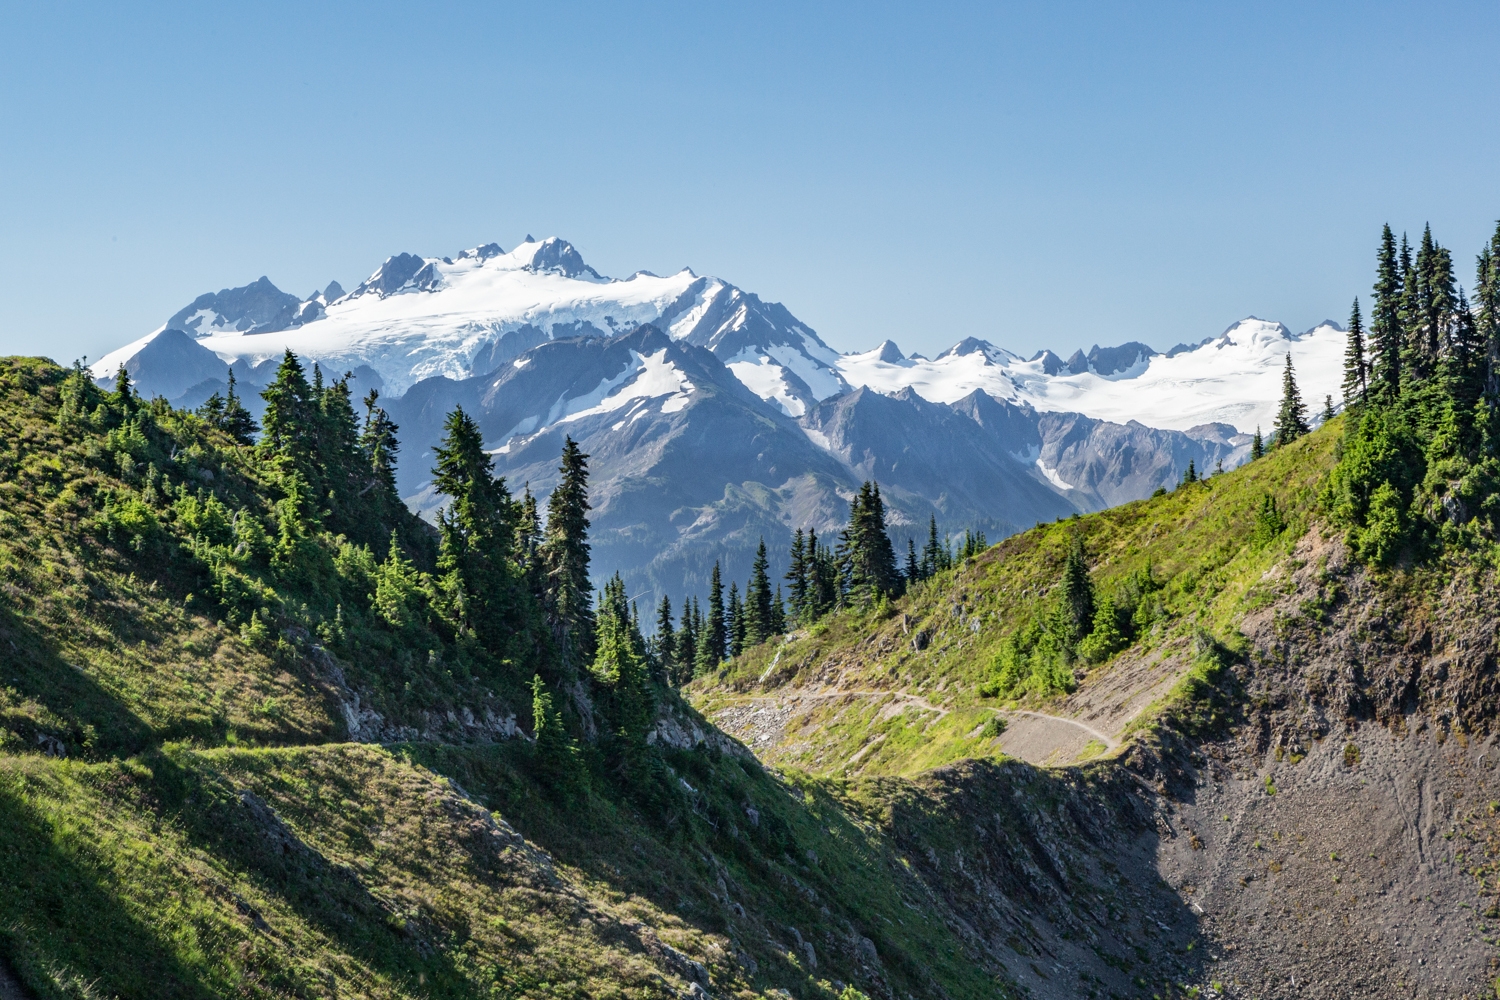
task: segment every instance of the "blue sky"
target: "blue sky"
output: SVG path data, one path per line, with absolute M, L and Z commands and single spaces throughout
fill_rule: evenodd
M 1500 6 L 1493 4 L 1026 5 L 590 4 L 210 5 L 7 5 L 0 65 L 0 351 L 94 357 L 153 328 L 197 294 L 266 276 L 303 296 L 334 278 L 350 288 L 393 252 L 441 255 L 494 239 L 508 249 L 527 234 L 566 236 L 605 274 L 692 266 L 784 303 L 840 350 L 870 347 L 886 337 L 928 354 L 971 334 L 1025 352 L 1140 339 L 1161 348 L 1211 335 L 1251 312 L 1301 330 L 1328 316 L 1342 321 L 1355 294 L 1367 295 L 1380 223 L 1416 231 L 1429 219 L 1471 283 L 1472 257 L 1500 217 Z

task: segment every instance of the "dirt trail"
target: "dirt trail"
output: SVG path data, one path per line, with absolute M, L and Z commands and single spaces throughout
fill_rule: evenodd
M 1063 766 L 1116 750 L 1120 746 L 1119 731 L 1134 716 L 1116 712 L 1107 720 L 1118 724 L 1101 729 L 1076 717 L 1033 710 L 987 708 L 1006 721 L 1006 731 L 996 739 L 1000 749 L 1007 754 L 1040 765 Z M 734 705 L 715 713 L 715 721 L 757 751 L 780 742 L 788 722 L 802 703 L 856 698 L 889 699 L 896 704 L 911 705 L 940 718 L 952 711 L 919 696 L 897 690 L 859 689 L 789 690 L 737 699 Z M 855 756 L 854 761 L 873 747 L 871 743 Z M 1086 703 L 1092 706 L 1097 699 L 1090 699 Z

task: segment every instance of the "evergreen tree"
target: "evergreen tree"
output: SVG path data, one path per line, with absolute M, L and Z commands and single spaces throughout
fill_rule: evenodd
M 1194 460 L 1190 459 L 1189 464 L 1182 477 L 1182 483 L 1187 484 L 1196 483 L 1199 479 L 1196 469 Z
M 1062 578 L 1059 585 L 1060 609 L 1068 635 L 1064 637 L 1067 642 L 1075 642 L 1087 634 L 1091 627 L 1096 610 L 1094 588 L 1087 566 L 1084 549 L 1081 538 L 1075 535 L 1064 563 Z
M 1309 429 L 1305 419 L 1306 406 L 1302 401 L 1295 379 L 1290 352 L 1287 352 L 1283 383 L 1283 396 L 1278 413 L 1274 434 L 1278 448 L 1288 444 L 1307 433 Z
M 606 585 L 600 601 L 596 618 L 595 651 L 591 668 L 592 677 L 606 688 L 608 696 L 605 712 L 615 739 L 627 744 L 643 744 L 652 719 L 653 701 L 644 655 L 644 642 L 631 620 L 622 579 L 617 573 Z M 628 761 L 630 754 L 627 749 L 621 756 Z
M 1380 248 L 1377 255 L 1377 278 L 1374 288 L 1370 327 L 1372 363 L 1372 384 L 1385 396 L 1393 398 L 1399 391 L 1402 378 L 1401 365 L 1402 322 L 1401 307 L 1403 292 L 1402 274 L 1392 231 L 1388 223 L 1383 229 Z
M 908 550 L 904 574 L 908 587 L 921 579 L 922 575 L 915 548 L 914 539 L 908 537 Z
M 396 481 L 395 476 L 395 456 L 399 448 L 396 435 L 399 428 L 389 417 L 384 409 L 376 406 L 379 396 L 378 391 L 372 387 L 364 400 L 366 414 L 360 438 L 360 449 L 369 465 L 374 484 L 394 494 Z
M 592 585 L 589 577 L 590 547 L 588 540 L 588 458 L 570 436 L 566 438 L 559 468 L 560 480 L 550 496 L 541 554 L 546 570 L 545 596 L 555 635 L 567 660 L 575 663 L 588 656 L 590 637 L 594 634 L 591 606 Z
M 250 412 L 244 405 L 237 392 L 236 377 L 231 367 L 227 376 L 227 392 L 224 410 L 219 426 L 239 445 L 246 446 L 254 444 L 254 436 L 260 429 Z
M 934 515 L 930 515 L 929 528 L 929 537 L 923 551 L 921 565 L 923 579 L 928 578 L 943 570 L 949 568 L 946 550 L 939 538 Z
M 812 560 L 809 583 L 809 602 L 808 625 L 816 621 L 842 603 L 838 560 L 828 547 L 820 544 L 815 531 L 809 530 L 807 549 Z
M 738 657 L 744 648 L 745 630 L 744 616 L 737 583 L 731 580 L 726 621 L 728 655 L 732 658 Z
M 317 424 L 317 401 L 300 362 L 288 348 L 272 382 L 261 394 L 266 405 L 262 420 L 263 431 L 259 446 L 267 452 L 288 456 L 300 472 L 315 449 L 314 443 Z
M 674 677 L 675 685 L 680 686 L 692 677 L 692 668 L 696 654 L 698 635 L 693 610 L 692 598 L 688 598 L 683 601 L 680 626 L 676 636 L 676 647 L 674 659 L 677 672 Z
M 1320 418 L 1324 423 L 1334 418 L 1335 414 L 1334 406 L 1332 402 L 1331 394 L 1326 394 L 1324 407 L 1320 415 Z
M 1259 425 L 1258 424 L 1251 445 L 1251 461 L 1257 460 L 1263 457 L 1265 453 L 1265 446 Z
M 121 413 L 129 415 L 136 400 L 130 375 L 123 361 L 118 367 L 115 378 L 116 383 L 113 395 L 114 402 Z
M 894 550 L 885 529 L 883 502 L 876 484 L 866 481 L 851 503 L 849 526 L 841 534 L 841 560 L 850 598 L 861 603 L 873 602 L 883 595 L 896 595 L 900 588 L 900 575 L 897 570 Z
M 762 537 L 752 566 L 751 577 L 746 588 L 742 612 L 745 620 L 745 646 L 755 646 L 767 640 L 772 634 L 771 606 L 772 598 L 768 573 L 767 549 Z
M 801 623 L 806 622 L 809 586 L 809 567 L 810 561 L 806 548 L 803 529 L 799 527 L 795 531 L 790 553 L 789 568 L 785 576 L 790 588 L 788 607 L 788 615 L 794 622 Z
M 1352 308 L 1349 322 L 1344 362 L 1343 397 L 1346 408 L 1356 407 L 1364 403 L 1368 390 L 1368 370 L 1365 355 L 1364 334 L 1358 298 L 1355 298 Z
M 676 636 L 673 624 L 671 603 L 668 595 L 663 595 L 658 610 L 656 629 L 654 644 L 663 675 L 671 682 L 676 676 L 675 666 Z
M 447 416 L 444 438 L 435 450 L 434 487 L 451 501 L 439 514 L 439 567 L 446 619 L 461 632 L 472 632 L 490 651 L 502 651 L 521 625 L 520 582 L 511 559 L 519 512 L 502 479 L 493 476 L 491 456 L 483 449 L 479 428 L 460 406 Z
M 778 583 L 775 595 L 771 603 L 770 612 L 770 627 L 772 635 L 784 635 L 787 631 L 787 618 L 780 584 Z
M 575 790 L 580 776 L 576 749 L 567 733 L 560 713 L 555 707 L 553 698 L 539 674 L 535 674 L 531 683 L 534 752 L 544 788 L 568 799 Z
M 1477 259 L 1476 290 L 1477 313 L 1475 318 L 1478 335 L 1483 345 L 1485 392 L 1492 400 L 1500 398 L 1500 223 L 1496 223 L 1496 231 L 1488 245 L 1483 247 Z
M 709 602 L 709 611 L 704 632 L 707 654 L 712 668 L 716 668 L 726 658 L 727 650 L 724 597 L 719 564 L 716 560 L 711 575 Z

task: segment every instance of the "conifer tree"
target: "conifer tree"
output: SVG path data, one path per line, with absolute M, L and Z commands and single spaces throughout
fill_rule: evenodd
M 491 651 L 502 650 L 520 625 L 520 588 L 510 560 L 519 513 L 502 479 L 493 476 L 491 456 L 484 450 L 478 426 L 460 406 L 447 416 L 443 441 L 435 448 L 434 487 L 451 501 L 437 516 L 440 536 L 439 565 L 447 619 L 461 632 L 470 631 Z
M 539 674 L 534 674 L 531 684 L 534 751 L 544 788 L 568 799 L 576 789 L 579 773 L 576 750 L 566 731 L 560 712 L 556 709 L 553 698 Z
M 1368 370 L 1365 355 L 1364 334 L 1358 298 L 1356 297 L 1352 307 L 1349 322 L 1344 363 L 1344 375 L 1342 387 L 1343 397 L 1346 408 L 1356 407 L 1364 403 L 1368 390 Z
M 923 551 L 921 564 L 923 579 L 928 578 L 943 570 L 948 568 L 945 547 L 940 543 L 934 515 L 930 515 L 929 526 L 929 537 Z
M 745 620 L 745 646 L 755 646 L 767 640 L 772 634 L 771 608 L 772 598 L 769 581 L 767 549 L 762 537 L 752 567 L 750 580 L 747 584 L 742 612 Z
M 312 451 L 317 422 L 317 403 L 302 366 L 291 350 L 287 349 L 272 382 L 261 394 L 266 404 L 262 420 L 263 431 L 259 446 L 266 451 L 289 456 L 298 467 Z
M 1194 460 L 1190 459 L 1189 464 L 1182 477 L 1182 483 L 1187 484 L 1196 483 L 1199 479 L 1196 469 Z
M 899 594 L 900 576 L 896 568 L 895 553 L 885 529 L 883 502 L 877 485 L 867 480 L 861 487 L 851 504 L 849 525 L 841 534 L 840 551 L 843 573 L 847 581 L 846 587 L 852 600 L 863 604 L 875 601 L 881 596 Z
M 1324 407 L 1320 415 L 1320 419 L 1325 422 L 1334 418 L 1335 414 L 1334 406 L 1332 402 L 1331 394 L 1326 394 Z
M 731 580 L 726 621 L 727 651 L 730 658 L 738 657 L 743 650 L 745 634 L 743 611 L 737 583 Z
M 614 738 L 626 743 L 643 744 L 651 719 L 653 702 L 644 657 L 644 643 L 630 618 L 623 582 L 618 573 L 606 585 L 599 603 L 591 673 L 609 692 L 606 712 Z
M 1296 384 L 1290 352 L 1287 352 L 1283 382 L 1283 397 L 1279 409 L 1274 432 L 1278 448 L 1288 444 L 1307 433 L 1309 429 L 1305 418 L 1306 408 Z
M 236 444 L 244 446 L 254 443 L 253 435 L 259 431 L 258 426 L 238 395 L 236 377 L 231 366 L 227 376 L 227 395 L 220 395 L 217 391 L 196 411 L 211 424 L 227 433 Z
M 1095 597 L 1093 584 L 1088 570 L 1081 538 L 1074 534 L 1065 562 L 1060 586 L 1060 608 L 1063 614 L 1066 628 L 1070 630 L 1068 641 L 1077 641 L 1089 632 L 1095 613 Z
M 673 623 L 671 603 L 668 595 L 663 595 L 658 609 L 654 647 L 663 674 L 671 683 L 676 676 L 675 667 L 676 637 Z
M 1251 445 L 1251 461 L 1257 460 L 1263 457 L 1265 453 L 1265 445 L 1259 425 L 1258 424 Z
M 805 621 L 809 584 L 809 560 L 806 548 L 803 529 L 799 527 L 795 531 L 790 553 L 790 565 L 785 577 L 789 584 L 788 616 L 795 622 L 801 623 Z
M 908 536 L 908 549 L 904 574 L 908 587 L 922 578 L 921 571 L 915 548 L 914 539 Z
M 712 668 L 716 668 L 726 657 L 727 649 L 724 597 L 719 563 L 716 561 L 712 569 L 710 587 L 709 608 L 704 635 L 708 659 Z
M 1475 321 L 1478 335 L 1483 345 L 1484 390 L 1492 400 L 1500 397 L 1500 223 L 1496 223 L 1496 231 L 1488 245 L 1482 248 L 1477 260 Z
M 772 635 L 784 635 L 787 631 L 787 618 L 780 584 L 778 583 L 775 595 L 771 602 L 770 615 L 770 627 Z
M 395 456 L 399 449 L 397 437 L 398 425 L 391 420 L 384 409 L 376 405 L 379 398 L 378 390 L 372 388 L 364 399 L 366 415 L 360 438 L 360 448 L 368 462 L 375 484 L 394 493 L 395 489 Z
M 121 412 L 128 415 L 131 411 L 136 398 L 134 393 L 130 375 L 123 361 L 118 367 L 115 378 L 116 383 L 113 395 L 114 402 Z
M 691 678 L 693 665 L 696 654 L 698 634 L 694 617 L 692 599 L 688 598 L 683 601 L 681 616 L 681 624 L 676 634 L 675 667 L 677 672 L 674 677 L 676 685 L 680 686 Z
M 1377 278 L 1374 288 L 1370 329 L 1372 364 L 1372 389 L 1377 388 L 1382 395 L 1393 398 L 1399 391 L 1402 378 L 1401 365 L 1402 322 L 1401 307 L 1403 293 L 1402 276 L 1393 233 L 1388 223 L 1383 229 L 1380 248 L 1377 255 Z
M 594 632 L 591 607 L 592 585 L 589 578 L 590 546 L 588 542 L 588 458 L 569 435 L 565 440 L 559 471 L 561 477 L 548 500 L 548 510 L 541 552 L 546 569 L 546 603 L 553 622 L 554 632 L 563 650 L 565 659 L 575 662 L 588 656 L 590 638 Z

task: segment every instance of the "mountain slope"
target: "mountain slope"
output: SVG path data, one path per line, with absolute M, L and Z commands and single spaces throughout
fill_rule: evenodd
M 1484 803 L 1500 800 L 1494 753 L 1497 706 L 1494 570 L 1483 553 L 1450 552 L 1432 566 L 1377 572 L 1357 562 L 1325 519 L 1319 497 L 1343 427 L 1339 422 L 1241 469 L 1157 498 L 1025 532 L 919 587 L 884 613 L 849 613 L 760 648 L 689 688 L 693 704 L 769 762 L 860 786 L 871 781 L 942 778 L 965 789 L 957 803 L 984 787 L 972 760 L 1022 759 L 1086 782 L 1118 781 L 1117 794 L 1150 818 L 1150 832 L 1110 842 L 1128 864 L 1132 842 L 1149 856 L 1147 879 L 1164 880 L 1176 905 L 1142 917 L 1141 945 L 1189 920 L 1204 964 L 1178 983 L 1231 996 L 1386 995 L 1393 987 L 1415 995 L 1476 996 L 1491 988 L 1496 949 L 1492 934 L 1500 822 Z M 1149 624 L 1124 649 L 1095 663 L 1082 655 L 1060 675 L 1016 656 L 1032 623 L 1049 620 L 1073 538 L 1081 539 L 1100 595 L 1145 597 Z M 1039 938 L 1057 968 L 1007 962 L 1018 982 L 1049 996 L 1042 972 L 1122 994 L 1108 949 L 1076 949 L 1077 930 L 1056 925 Z M 927 874 L 982 897 L 1003 892 L 1004 880 L 974 860 L 986 847 L 971 839 L 960 858 L 928 857 Z M 1134 917 L 1109 910 L 1087 921 L 1090 934 L 1130 927 Z M 980 911 L 975 931 L 1002 938 L 1014 922 Z M 1095 805 L 1115 826 L 1100 841 L 1131 829 L 1116 806 Z M 1267 494 L 1276 499 L 1282 528 L 1262 517 Z

